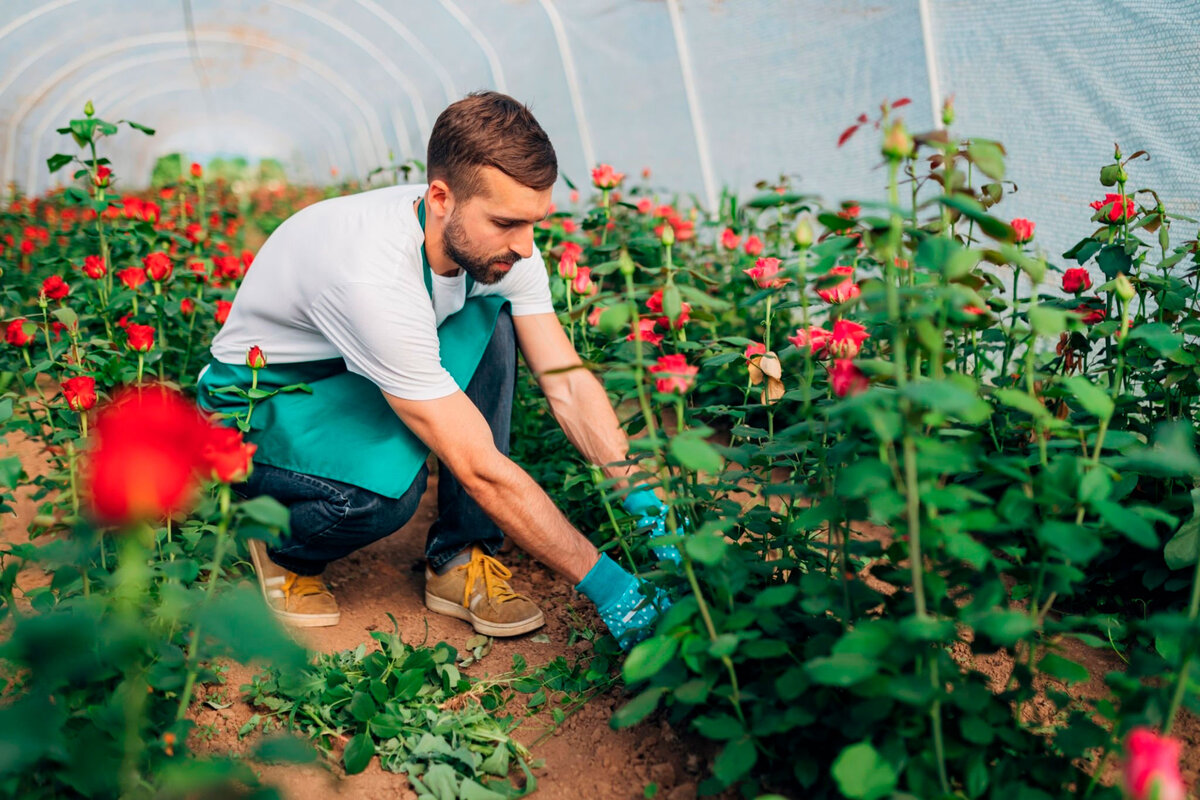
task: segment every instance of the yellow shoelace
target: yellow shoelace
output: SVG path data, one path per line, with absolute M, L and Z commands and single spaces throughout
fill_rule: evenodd
M 306 576 L 289 573 L 282 587 L 285 597 L 302 597 L 314 595 L 328 595 L 332 597 L 332 593 L 328 590 L 320 576 Z
M 511 571 L 494 558 L 485 554 L 482 550 L 476 550 L 468 564 L 457 567 L 456 570 L 466 570 L 466 576 L 463 599 L 463 607 L 469 607 L 471 591 L 477 580 L 482 577 L 488 598 L 503 602 L 520 597 L 511 588 L 506 581 L 513 576 Z

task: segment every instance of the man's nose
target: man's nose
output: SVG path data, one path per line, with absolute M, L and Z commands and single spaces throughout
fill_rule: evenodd
M 509 248 L 523 259 L 530 258 L 533 253 L 534 244 L 533 229 L 531 224 L 527 230 L 521 230 L 514 239 L 509 242 Z

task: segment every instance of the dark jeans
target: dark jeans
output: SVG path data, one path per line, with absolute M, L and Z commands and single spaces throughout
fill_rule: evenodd
M 244 499 L 267 494 L 289 508 L 290 535 L 284 538 L 280 547 L 267 550 L 273 562 L 301 575 L 319 575 L 327 564 L 396 531 L 412 517 L 426 488 L 429 468 L 423 465 L 409 488 L 399 499 L 389 498 L 350 484 L 257 463 L 247 481 L 231 488 Z M 503 543 L 503 533 L 466 492 L 452 472 L 439 461 L 438 482 L 438 518 L 429 530 L 425 551 L 429 565 L 436 570 L 473 543 L 494 555 Z M 515 378 L 516 340 L 510 311 L 505 307 L 500 313 L 493 336 L 465 392 L 490 424 L 496 448 L 508 455 Z

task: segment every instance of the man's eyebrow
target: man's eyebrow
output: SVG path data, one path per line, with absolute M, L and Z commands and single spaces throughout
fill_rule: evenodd
M 500 215 L 493 215 L 493 219 L 498 222 L 505 223 L 528 223 L 533 224 L 537 222 L 545 220 L 549 217 L 549 213 L 541 218 L 535 219 L 513 218 Z

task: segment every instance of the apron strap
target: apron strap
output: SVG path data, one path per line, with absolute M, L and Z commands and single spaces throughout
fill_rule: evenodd
M 431 268 L 424 245 L 423 243 L 421 251 L 422 259 L 423 277 L 426 288 L 432 299 L 433 293 L 431 272 Z M 418 203 L 418 217 L 423 233 L 425 228 L 426 217 L 424 199 L 423 196 Z M 468 272 L 465 277 L 465 296 L 469 297 L 475 282 L 471 275 Z

